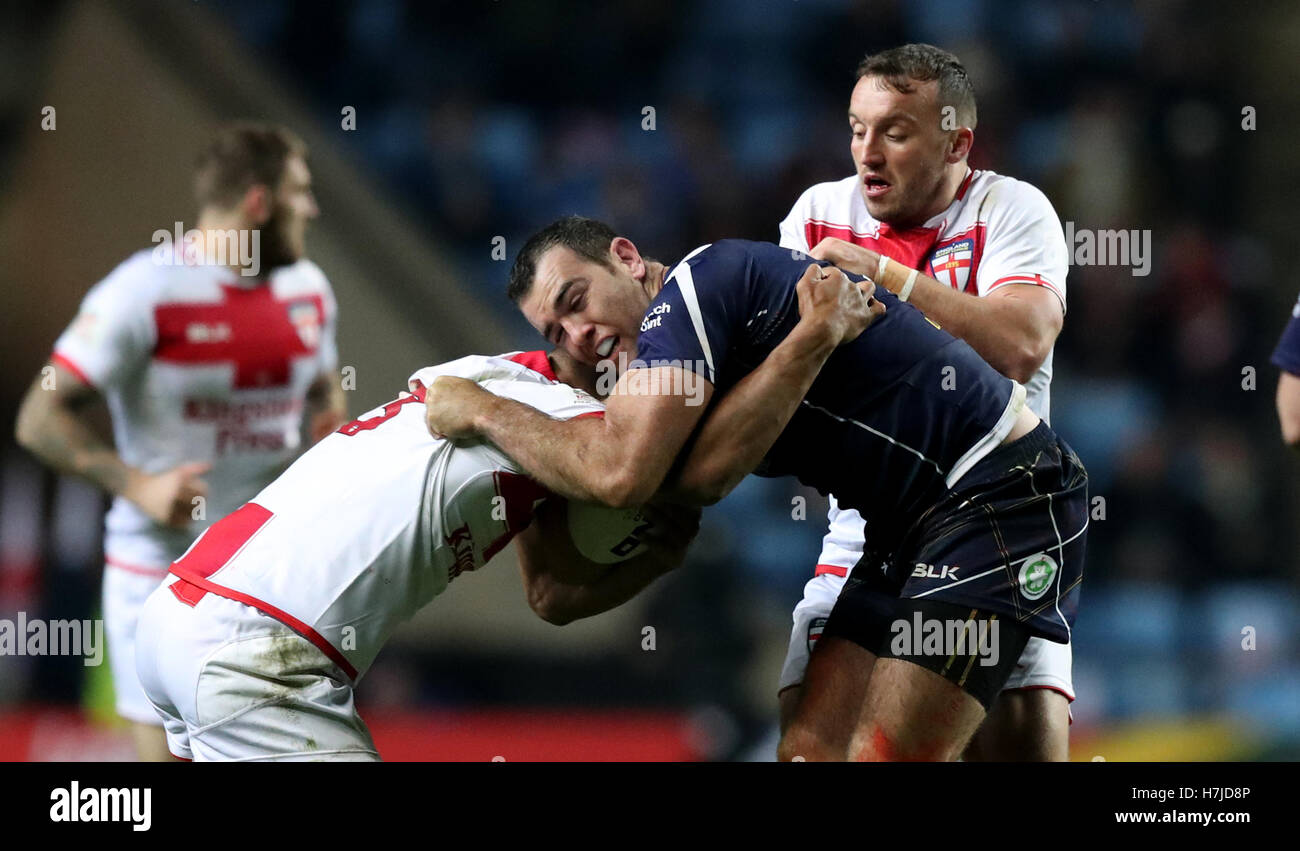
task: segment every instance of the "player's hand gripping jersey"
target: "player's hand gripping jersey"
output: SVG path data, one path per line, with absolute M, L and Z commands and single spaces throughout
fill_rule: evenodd
M 544 352 L 498 357 L 468 357 L 414 373 L 409 382 L 412 392 L 364 415 L 318 443 L 254 499 L 209 529 L 170 570 L 180 578 L 167 588 L 191 607 L 208 592 L 238 600 L 286 624 L 311 641 L 354 682 L 363 674 L 396 626 L 444 590 L 457 575 L 485 564 L 529 522 L 537 502 L 548 494 L 491 444 L 457 446 L 429 435 L 424 416 L 424 388 L 438 376 L 452 375 L 480 382 L 485 389 L 532 406 L 556 418 L 603 415 L 603 405 L 584 392 L 555 381 Z

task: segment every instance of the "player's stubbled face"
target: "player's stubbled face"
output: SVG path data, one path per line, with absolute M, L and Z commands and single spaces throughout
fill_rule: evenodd
M 561 348 L 579 362 L 594 366 L 608 358 L 618 365 L 635 358 L 638 329 L 651 298 L 628 263 L 611 255 L 612 269 L 584 258 L 565 246 L 554 246 L 538 259 L 532 287 L 521 301 L 521 309 L 528 321 L 553 345 Z
M 886 85 L 881 77 L 861 77 L 852 92 L 849 108 L 849 122 L 852 135 L 851 151 L 868 211 L 874 218 L 898 227 L 917 226 L 946 207 L 941 198 L 947 151 L 952 132 L 942 130 L 937 81 L 913 82 L 910 93 L 903 94 Z
M 311 187 L 311 175 L 305 161 L 299 156 L 292 156 L 286 160 L 281 182 L 275 194 L 274 205 L 270 218 L 263 224 L 261 241 L 262 265 L 268 269 L 293 264 L 305 255 L 305 232 L 309 221 L 319 214 Z

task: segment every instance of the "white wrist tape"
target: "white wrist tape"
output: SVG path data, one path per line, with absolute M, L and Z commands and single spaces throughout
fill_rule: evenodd
M 904 284 L 898 293 L 897 296 L 900 301 L 906 302 L 910 296 L 918 275 L 918 270 L 913 269 L 909 274 Z
M 879 258 L 877 269 L 873 282 L 879 286 L 884 287 L 884 278 L 889 261 L 889 258 L 885 255 L 881 254 Z

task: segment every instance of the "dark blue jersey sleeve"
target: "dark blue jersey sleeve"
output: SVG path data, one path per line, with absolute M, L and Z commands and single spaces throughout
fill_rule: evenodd
M 1292 317 L 1287 325 L 1275 350 L 1272 357 L 1272 363 L 1283 370 L 1293 374 L 1300 375 L 1300 300 L 1292 312 Z
M 737 318 L 742 315 L 746 288 L 744 278 L 726 274 L 727 270 L 709 268 L 720 264 L 704 262 L 706 246 L 690 255 L 668 271 L 664 285 L 645 313 L 640 329 L 637 346 L 637 358 L 629 368 L 651 368 L 659 366 L 677 366 L 693 371 L 716 385 L 737 331 Z

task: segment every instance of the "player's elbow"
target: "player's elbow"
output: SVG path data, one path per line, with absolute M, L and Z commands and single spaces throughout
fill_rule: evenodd
M 1293 411 L 1279 411 L 1279 420 L 1282 438 L 1285 444 L 1294 451 L 1300 452 L 1300 410 Z
M 734 489 L 741 479 L 726 475 L 724 471 L 710 471 L 702 474 L 698 472 L 692 475 L 682 477 L 673 489 L 674 501 L 679 503 L 702 507 L 712 506 L 718 503 Z
M 1048 312 L 1040 310 L 1026 314 L 1017 302 L 997 298 L 994 303 L 1001 309 L 990 317 L 995 320 L 993 337 L 988 339 L 988 353 L 982 352 L 989 363 L 1006 376 L 1024 384 L 1031 380 L 1049 356 L 1063 325 L 1063 318 L 1059 310 Z
M 543 600 L 532 606 L 533 610 L 539 618 L 550 624 L 557 626 L 565 626 L 578 619 L 576 614 L 548 600 Z
M 1042 366 L 1050 352 L 1054 341 L 1054 335 L 1050 337 L 1025 337 L 1012 341 L 1007 345 L 994 366 L 1006 376 L 1022 384 L 1027 384 Z
M 1296 451 L 1300 451 L 1300 377 L 1284 371 L 1280 374 L 1276 398 L 1276 408 L 1282 437 L 1287 446 Z
M 606 477 L 600 490 L 596 495 L 598 501 L 612 508 L 633 508 L 643 505 L 651 499 L 657 489 L 656 483 L 649 481 L 635 469 L 627 468 Z
M 554 584 L 548 581 L 535 581 L 529 584 L 527 591 L 528 604 L 537 616 L 548 623 L 558 626 L 565 626 L 577 619 L 576 614 L 564 606 L 559 596 L 555 592 Z
M 33 395 L 34 391 L 22 401 L 14 427 L 14 435 L 16 443 L 29 451 L 33 451 L 38 442 L 41 431 L 42 414 L 40 400 Z

